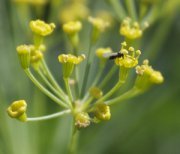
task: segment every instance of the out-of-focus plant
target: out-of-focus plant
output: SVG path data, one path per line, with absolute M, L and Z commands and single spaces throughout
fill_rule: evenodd
M 30 117 L 26 113 L 27 102 L 23 100 L 19 100 L 14 102 L 8 107 L 7 111 L 10 117 L 15 118 L 23 122 L 41 121 L 55 118 L 67 115 L 71 115 L 72 119 L 71 139 L 69 147 L 69 151 L 72 153 L 77 153 L 77 148 L 78 136 L 80 131 L 94 123 L 110 120 L 111 116 L 111 106 L 146 92 L 149 88 L 155 84 L 159 84 L 163 83 L 164 79 L 162 75 L 159 71 L 154 70 L 147 59 L 143 60 L 142 65 L 139 65 L 141 58 L 141 53 L 139 44 L 143 41 L 144 31 L 156 21 L 163 17 L 168 13 L 173 13 L 176 7 L 179 2 L 175 0 L 171 2 L 167 0 L 167 4 L 163 5 L 161 13 L 157 12 L 163 1 L 159 0 L 150 1 L 146 0 L 139 0 L 137 4 L 134 1 L 130 0 L 123 2 L 116 0 L 106 0 L 112 7 L 114 11 L 114 16 L 121 22 L 120 27 L 117 32 L 124 40 L 120 44 L 119 50 L 114 52 L 110 47 L 97 47 L 101 39 L 111 27 L 114 21 L 105 13 L 100 14 L 96 17 L 88 16 L 91 12 L 86 1 L 74 0 L 63 4 L 62 3 L 58 6 L 63 7 L 59 14 L 60 22 L 63 23 L 62 29 L 67 36 L 70 46 L 69 51 L 59 53 L 58 59 L 62 66 L 62 74 L 65 88 L 55 80 L 55 78 L 50 71 L 45 59 L 45 52 L 49 45 L 45 43 L 45 37 L 53 33 L 56 27 L 54 23 L 49 24 L 41 20 L 32 20 L 29 24 L 30 28 L 33 33 L 33 44 L 18 45 L 17 52 L 21 66 L 26 74 L 35 85 L 46 95 L 62 108 L 59 112 L 39 117 Z M 89 21 L 90 35 L 86 38 L 81 38 L 80 33 L 86 23 L 81 22 L 86 19 Z M 129 84 L 129 78 L 134 81 L 133 87 L 123 93 L 116 95 L 122 87 L 122 88 Z M 88 47 L 84 53 L 80 51 L 81 46 L 81 42 L 84 39 L 89 40 Z M 98 69 L 97 73 L 92 75 L 90 71 L 95 60 L 98 61 L 97 67 Z M 45 1 L 38 1 L 37 5 L 41 5 L 41 7 L 49 3 L 53 6 L 56 2 L 55 0 L 51 2 Z M 36 3 L 29 1 L 24 1 L 16 0 L 15 3 L 26 3 L 35 6 Z M 111 86 L 111 78 L 118 81 L 106 91 L 105 88 Z M 108 70 L 105 68 L 110 66 L 113 60 L 114 62 L 113 66 Z M 114 75 L 116 70 L 118 70 L 118 75 Z M 94 77 L 93 81 L 89 78 L 93 76 Z M 146 53 L 143 49 L 142 55 Z M 136 76 L 131 74 L 136 72 Z M 112 35 L 109 39 L 113 39 Z M 106 76 L 104 76 L 104 72 L 106 72 Z

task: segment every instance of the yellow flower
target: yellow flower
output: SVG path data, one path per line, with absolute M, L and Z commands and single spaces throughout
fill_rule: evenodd
M 11 118 L 15 118 L 21 121 L 25 122 L 27 119 L 26 113 L 27 105 L 26 101 L 24 100 L 19 100 L 14 102 L 8 107 L 7 112 L 8 114 Z
M 89 12 L 89 10 L 85 4 L 81 2 L 74 2 L 69 4 L 65 6 L 64 6 L 60 12 L 60 21 L 62 21 L 64 23 L 71 21 L 79 20 L 84 19 L 88 16 Z
M 84 59 L 85 61 L 85 55 L 83 54 L 79 56 L 75 56 L 70 54 L 62 54 L 58 56 L 59 62 L 63 64 L 63 74 L 64 78 L 67 78 L 71 75 L 74 68 L 74 65 L 81 63 Z
M 30 64 L 30 46 L 26 45 L 21 45 L 16 48 L 18 55 L 20 63 L 23 69 L 25 69 L 29 68 Z
M 68 22 L 63 25 L 63 29 L 65 33 L 70 34 L 68 35 L 74 34 L 78 32 L 82 29 L 82 25 L 80 21 L 72 21 Z
M 90 118 L 88 114 L 89 113 L 83 112 L 79 112 L 81 113 L 77 113 L 77 115 L 75 117 L 75 126 L 78 128 L 85 128 L 89 126 L 90 124 Z
M 55 24 L 53 23 L 48 24 L 43 21 L 39 20 L 34 20 L 30 22 L 30 27 L 32 31 L 36 34 L 41 36 L 45 36 L 50 35 L 53 31 L 55 27 Z
M 120 51 L 124 56 L 120 57 L 115 59 L 115 64 L 120 66 L 121 67 L 127 68 L 131 68 L 135 67 L 138 63 L 138 59 L 141 53 L 141 52 L 142 51 L 138 50 L 135 51 L 133 47 L 129 47 L 129 49 L 124 48 L 127 46 L 126 42 L 123 42 L 122 45 L 122 47 Z
M 84 60 L 86 59 L 84 58 L 86 58 L 84 54 L 83 54 L 79 56 L 75 56 L 70 54 L 62 54 L 58 56 L 59 62 L 62 63 L 67 63 L 78 64 Z
M 135 83 L 135 87 L 139 88 L 140 89 L 146 89 L 150 86 L 152 85 L 150 84 L 159 84 L 163 83 L 164 79 L 164 78 L 161 73 L 162 72 L 157 71 L 152 68 L 153 67 L 149 65 L 149 61 L 148 60 L 144 60 L 142 65 L 141 66 L 137 66 L 136 68 L 136 72 L 138 75 L 138 76 Z
M 137 22 L 132 22 L 130 18 L 125 18 L 127 19 L 124 19 L 121 25 L 120 30 L 120 34 L 124 36 L 129 39 L 136 39 L 142 36 L 143 32 L 141 28 L 140 27 L 139 23 Z
M 98 31 L 103 32 L 104 32 L 106 28 L 110 26 L 110 23 L 100 18 L 95 18 L 90 16 L 88 19 L 88 20 Z
M 99 104 L 95 107 L 94 112 L 96 118 L 100 120 L 110 120 L 111 117 L 110 108 L 109 106 L 103 103 L 102 103 L 100 104 Z

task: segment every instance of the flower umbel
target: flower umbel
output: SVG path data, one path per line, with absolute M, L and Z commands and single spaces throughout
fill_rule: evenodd
M 124 36 L 129 39 L 136 39 L 142 36 L 143 32 L 141 28 L 140 27 L 139 23 L 137 22 L 132 22 L 130 18 L 125 18 L 127 19 L 124 19 L 121 25 L 120 30 L 120 34 Z
M 162 72 L 157 71 L 152 68 L 153 67 L 149 65 L 149 61 L 148 60 L 144 60 L 142 65 L 136 67 L 136 71 L 137 75 L 138 75 L 135 83 L 135 87 L 137 87 L 137 88 L 146 90 L 148 88 L 153 84 L 159 84 L 163 83 L 164 79 L 161 73 Z
M 32 31 L 33 32 L 38 35 L 42 36 L 46 36 L 51 34 L 54 30 L 55 26 L 56 27 L 54 23 L 52 23 L 48 24 L 41 20 L 32 20 L 29 25 L 30 25 L 30 27 Z
M 86 58 L 84 54 L 83 54 L 79 56 L 75 56 L 71 54 L 62 54 L 58 56 L 59 62 L 63 64 L 63 72 L 64 78 L 67 78 L 71 75 L 74 68 L 74 65 L 76 65 L 82 62 Z

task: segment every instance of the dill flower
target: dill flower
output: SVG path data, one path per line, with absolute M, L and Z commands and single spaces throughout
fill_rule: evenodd
M 15 118 L 23 122 L 24 122 L 28 119 L 27 118 L 26 114 L 27 104 L 25 100 L 17 100 L 19 101 L 15 101 L 7 108 L 7 112 L 8 114 L 11 118 Z
M 64 32 L 70 35 L 71 35 L 78 32 L 82 29 L 82 25 L 80 21 L 70 21 L 68 22 L 64 24 L 63 23 L 63 28 Z
M 110 120 L 111 117 L 110 108 L 109 106 L 103 103 L 99 103 L 101 104 L 97 104 L 94 110 L 94 114 L 97 119 L 102 120 Z
M 124 36 L 129 39 L 136 39 L 142 36 L 143 32 L 141 28 L 140 27 L 139 23 L 137 22 L 132 22 L 130 18 L 127 18 L 123 20 L 121 25 L 120 28 L 120 34 Z
M 110 23 L 106 21 L 101 18 L 95 18 L 90 16 L 88 19 L 88 20 L 94 27 L 96 29 L 101 32 L 104 32 L 106 28 L 110 26 Z
M 30 46 L 26 45 L 21 45 L 16 48 L 18 55 L 20 63 L 23 69 L 25 69 L 29 68 L 30 64 Z
M 85 3 L 81 2 L 74 2 L 72 3 L 71 3 L 66 6 L 64 6 L 60 12 L 59 17 L 60 15 L 60 21 L 62 21 L 64 23 L 71 21 L 80 20 L 84 19 L 88 16 L 89 12 L 89 10 L 86 5 Z
M 124 42 L 120 45 L 122 45 L 122 47 L 120 51 L 123 55 L 122 57 L 119 57 L 115 59 L 115 64 L 119 66 L 120 66 L 120 78 L 121 80 L 125 80 L 127 76 L 129 69 L 130 69 L 134 67 L 138 64 L 138 59 L 141 53 L 141 51 L 140 50 L 136 50 L 132 47 L 127 48 L 127 46 L 126 42 Z
M 79 112 L 81 113 L 77 113 L 75 117 L 75 126 L 78 128 L 85 128 L 89 126 L 90 124 L 90 118 L 88 114 L 89 113 L 83 112 Z
M 74 65 L 76 65 L 82 62 L 86 58 L 84 54 L 83 54 L 79 56 L 75 56 L 71 54 L 62 54 L 58 56 L 59 62 L 63 64 L 63 72 L 64 78 L 67 78 L 71 75 L 74 68 Z
M 164 78 L 161 73 L 162 72 L 157 71 L 152 68 L 153 67 L 149 65 L 149 61 L 148 60 L 144 60 L 142 65 L 136 67 L 136 71 L 137 75 L 138 75 L 135 83 L 135 87 L 137 87 L 137 88 L 146 90 L 148 88 L 153 84 L 159 84 L 163 83 L 164 79 Z
M 30 21 L 30 24 L 29 24 L 32 31 L 33 32 L 38 35 L 42 36 L 46 36 L 51 34 L 54 30 L 55 26 L 55 24 L 53 23 L 48 24 L 41 20 L 34 20 Z

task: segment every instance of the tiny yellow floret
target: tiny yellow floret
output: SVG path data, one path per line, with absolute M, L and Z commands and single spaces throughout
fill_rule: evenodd
M 48 24 L 41 20 L 34 20 L 29 23 L 31 24 L 29 24 L 32 31 L 33 32 L 38 35 L 42 36 L 46 36 L 51 34 L 54 30 L 56 26 L 54 25 L 56 24 L 52 23 Z
M 27 104 L 25 100 L 17 100 L 19 101 L 15 101 L 8 107 L 7 111 L 8 115 L 12 118 L 15 118 L 23 122 L 24 122 L 28 119 L 27 118 L 26 114 Z
M 89 91 L 90 95 L 96 99 L 98 99 L 103 96 L 103 94 L 102 90 L 97 87 L 91 87 Z
M 130 18 L 125 18 L 127 19 L 124 19 L 120 27 L 120 34 L 124 36 L 129 39 L 136 39 L 142 36 L 143 32 L 143 31 L 140 27 L 139 23 L 137 22 L 132 22 Z
M 82 23 L 79 21 L 72 21 L 65 23 L 63 26 L 63 31 L 68 34 L 70 35 L 74 34 L 78 32 L 82 29 Z

